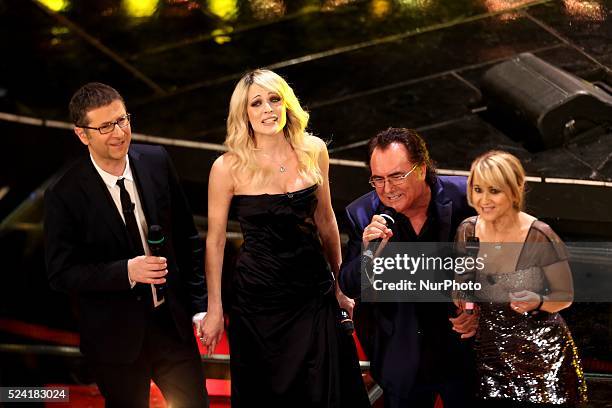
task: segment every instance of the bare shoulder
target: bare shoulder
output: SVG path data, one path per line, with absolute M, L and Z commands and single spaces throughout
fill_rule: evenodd
M 307 133 L 305 135 L 305 139 L 307 143 L 311 145 L 316 147 L 318 151 L 323 152 L 323 151 L 327 151 L 327 144 L 320 138 L 314 135 Z
M 521 230 L 526 231 L 528 231 L 537 219 L 537 218 L 531 215 L 524 212 L 520 212 L 519 219 L 520 220 Z
M 210 176 L 209 185 L 219 185 L 219 181 L 223 185 L 227 187 L 231 190 L 235 189 L 234 188 L 234 182 L 235 178 L 233 175 L 233 171 L 232 167 L 236 159 L 233 154 L 229 153 L 225 153 L 216 159 L 213 164 L 210 171 Z
M 211 168 L 211 172 L 218 173 L 229 176 L 231 175 L 232 167 L 235 162 L 236 158 L 232 153 L 226 152 L 215 160 Z

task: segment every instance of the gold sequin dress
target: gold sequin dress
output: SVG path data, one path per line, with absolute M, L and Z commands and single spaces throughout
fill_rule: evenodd
M 475 295 L 479 298 L 480 311 L 479 326 L 475 339 L 476 362 L 479 384 L 479 398 L 486 400 L 501 399 L 531 403 L 575 406 L 586 401 L 586 385 L 576 345 L 564 320 L 559 313 L 520 314 L 510 309 L 508 298 L 510 292 L 526 290 L 545 295 L 548 283 L 544 270 L 551 276 L 571 276 L 567 262 L 568 254 L 563 243 L 547 224 L 535 220 L 528 233 L 524 244 L 513 244 L 516 250 L 509 246 L 505 252 L 513 259 L 493 265 L 487 265 L 484 270 L 475 273 L 474 280 L 483 286 Z M 458 248 L 469 237 L 473 237 L 477 217 L 472 217 L 462 222 L 457 233 Z M 506 265 L 516 265 L 514 270 Z M 481 243 L 480 256 L 484 250 Z

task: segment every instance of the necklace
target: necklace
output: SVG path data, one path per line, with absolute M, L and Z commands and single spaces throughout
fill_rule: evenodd
M 498 234 L 496 233 L 495 233 L 491 242 L 490 243 L 494 249 L 499 250 L 502 248 L 503 240 L 498 238 Z
M 287 160 L 287 157 L 285 157 L 285 159 L 281 161 L 274 160 L 269 154 L 262 152 L 261 153 L 262 155 L 266 157 L 271 161 L 278 165 L 279 167 L 279 171 L 280 173 L 284 173 L 288 170 L 287 169 L 283 162 Z
M 496 250 L 501 250 L 505 242 L 512 242 L 512 236 L 514 235 L 514 231 L 517 226 L 520 230 L 520 225 L 512 221 L 509 225 L 506 225 L 505 230 L 501 232 L 498 230 L 494 231 L 493 236 L 491 241 L 492 247 Z

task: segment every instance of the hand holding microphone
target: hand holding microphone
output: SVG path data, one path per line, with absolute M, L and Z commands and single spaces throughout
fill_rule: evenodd
M 394 223 L 395 211 L 391 208 L 386 208 L 378 215 L 374 215 L 370 224 L 364 230 L 362 236 L 364 251 L 362 255 L 362 268 L 366 269 L 364 272 L 368 275 L 367 270 L 373 259 L 384 247 L 385 243 L 394 235 L 390 228 Z M 348 298 L 340 292 L 337 296 L 340 305 L 337 316 L 337 321 L 342 330 L 351 336 L 354 330 L 354 324 L 352 320 L 352 308 L 354 305 L 354 301 Z M 343 300 L 352 302 L 350 306 L 346 308 L 342 301 Z M 384 240 L 383 244 L 379 243 Z
M 471 258 L 476 258 L 478 254 L 480 247 L 479 238 L 475 236 L 467 237 L 465 244 L 466 248 L 466 255 Z M 465 301 L 464 310 L 466 314 L 473 314 L 475 305 L 473 301 L 473 296 L 474 294 L 468 291 L 464 293 L 464 299 Z M 466 275 L 466 280 L 474 280 L 474 274 L 471 270 L 467 277 Z
M 150 225 L 148 231 L 147 242 L 152 256 L 160 257 L 164 257 L 165 253 L 165 245 L 166 241 L 162 227 L 158 225 Z M 166 287 L 165 281 L 162 283 L 155 283 L 155 287 L 157 292 L 158 298 L 159 299 L 163 298 Z
M 355 305 L 355 301 L 347 296 L 337 286 L 336 291 L 336 298 L 340 307 L 338 310 L 336 318 L 339 325 L 343 331 L 350 335 L 354 332 L 354 324 L 352 320 L 353 309 Z
M 364 230 L 362 235 L 363 245 L 363 250 L 361 263 L 362 267 L 362 273 L 365 273 L 371 283 L 373 281 L 371 272 L 371 268 L 374 258 L 379 255 L 384 248 L 386 244 L 393 235 L 391 228 L 394 225 L 396 213 L 394 209 L 387 207 L 379 214 L 373 216 L 371 222 Z
M 364 254 L 372 257 L 377 256 L 384 247 L 393 234 L 392 228 L 395 222 L 396 213 L 394 209 L 387 207 L 379 214 L 373 216 L 371 222 L 364 230 L 362 236 L 363 244 L 365 249 Z
M 167 263 L 166 259 L 162 257 L 141 255 L 128 260 L 127 264 L 129 281 L 134 284 L 136 283 L 151 284 L 163 284 L 166 280 L 165 276 L 167 275 Z
M 346 309 L 340 308 L 339 307 L 337 315 L 337 321 L 342 331 L 349 335 L 352 335 L 354 328 L 354 323 Z

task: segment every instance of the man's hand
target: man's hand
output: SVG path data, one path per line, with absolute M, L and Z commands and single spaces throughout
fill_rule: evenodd
M 466 339 L 471 337 L 475 335 L 478 327 L 479 315 L 476 307 L 473 314 L 468 314 L 464 311 L 458 310 L 459 315 L 455 318 L 449 318 L 449 320 L 452 324 L 452 330 L 460 334 L 461 334 L 461 339 Z
M 373 215 L 371 222 L 364 230 L 362 235 L 362 239 L 363 249 L 367 248 L 370 242 L 377 239 L 381 239 L 380 243 L 377 247 L 375 251 L 374 257 L 378 256 L 382 251 L 393 234 L 392 230 L 386 226 L 387 222 L 385 218 L 380 215 Z
M 166 258 L 154 256 L 146 256 L 142 255 L 128 260 L 128 276 L 130 281 L 148 284 L 162 284 L 166 282 L 165 276 L 168 272 Z
M 367 246 L 372 240 L 380 238 L 382 240 L 387 241 L 391 238 L 393 234 L 392 230 L 387 227 L 385 218 L 379 215 L 373 215 L 371 222 L 364 230 L 362 236 L 363 245 Z

